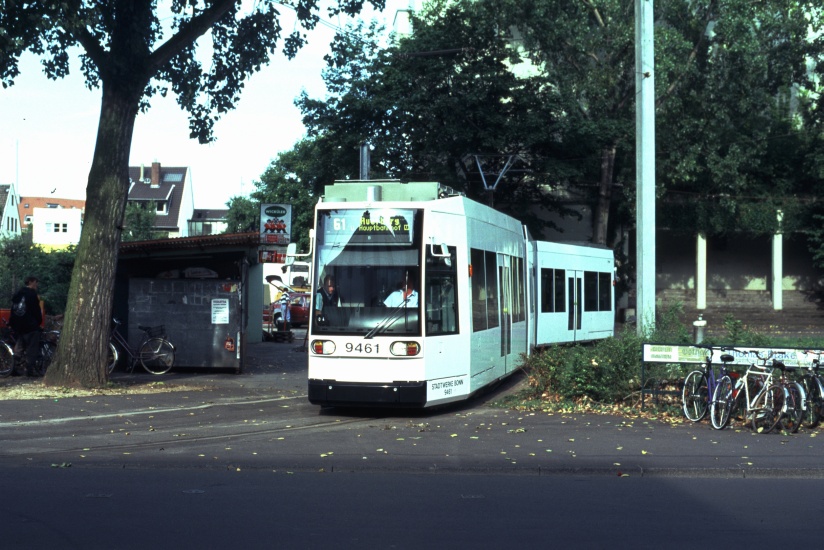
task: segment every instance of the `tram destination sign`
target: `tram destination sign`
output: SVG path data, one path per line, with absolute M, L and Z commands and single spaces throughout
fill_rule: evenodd
M 330 211 L 328 217 L 324 219 L 323 228 L 324 241 L 329 242 L 347 242 L 351 244 L 409 244 L 413 241 L 415 211 L 410 209 L 383 209 L 379 210 L 340 210 Z

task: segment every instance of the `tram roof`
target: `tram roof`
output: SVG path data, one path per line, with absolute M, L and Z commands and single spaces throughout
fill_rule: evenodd
M 463 194 L 438 182 L 403 182 L 396 180 L 340 180 L 331 185 L 325 187 L 324 196 L 324 201 L 333 202 L 352 202 L 373 200 L 378 201 L 428 201 L 451 196 L 462 196 Z

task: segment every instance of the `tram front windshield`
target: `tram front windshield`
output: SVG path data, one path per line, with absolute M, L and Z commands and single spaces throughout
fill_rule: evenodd
M 420 288 L 420 249 L 422 222 L 422 211 L 414 209 L 381 209 L 319 210 L 316 231 L 316 257 L 312 320 L 312 328 L 315 333 L 362 335 L 366 338 L 403 335 L 420 335 L 418 292 Z

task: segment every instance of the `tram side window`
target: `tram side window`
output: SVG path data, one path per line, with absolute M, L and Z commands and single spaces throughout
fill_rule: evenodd
M 612 311 L 612 293 L 611 291 L 613 283 L 612 274 L 604 272 L 599 272 L 599 311 Z
M 497 254 L 494 252 L 485 251 L 486 277 L 487 313 L 488 328 L 499 327 L 499 301 L 497 271 Z
M 487 330 L 486 301 L 486 286 L 484 265 L 484 251 L 476 249 L 470 249 L 470 260 L 472 268 L 471 284 L 472 288 L 472 321 L 473 331 Z
M 566 310 L 565 293 L 565 270 L 541 268 L 541 313 L 563 312 Z
M 496 253 L 477 249 L 470 249 L 470 258 L 472 269 L 471 283 L 472 287 L 472 303 L 473 331 L 476 332 L 499 326 L 497 268 Z
M 457 272 L 456 247 L 447 247 L 452 261 L 448 262 L 443 258 L 431 255 L 431 248 L 428 248 L 426 268 L 426 335 L 453 334 L 458 333 L 458 314 L 456 290 L 457 286 Z
M 523 258 L 514 258 L 513 269 L 513 300 L 513 322 L 524 321 L 526 317 L 525 311 L 526 307 L 525 302 L 525 298 L 523 262 Z
M 610 273 L 602 272 L 594 272 L 588 271 L 584 273 L 584 311 L 611 311 L 611 293 L 612 281 Z

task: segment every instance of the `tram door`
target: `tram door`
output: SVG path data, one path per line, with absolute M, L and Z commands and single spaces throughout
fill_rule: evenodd
M 583 271 L 567 271 L 568 279 L 567 297 L 568 303 L 568 330 L 572 332 L 573 340 L 577 340 L 577 332 L 581 330 L 582 326 L 581 324 L 583 308 L 583 298 L 582 294 L 583 286 Z
M 500 323 L 501 336 L 500 340 L 501 344 L 500 355 L 505 358 L 505 367 L 508 372 L 512 368 L 510 355 L 512 354 L 512 319 L 513 305 L 512 280 L 511 257 L 507 255 L 498 254 L 499 285 Z

